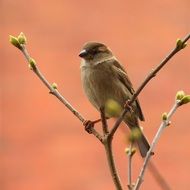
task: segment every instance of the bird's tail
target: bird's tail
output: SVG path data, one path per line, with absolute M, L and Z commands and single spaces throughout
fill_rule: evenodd
M 136 141 L 137 144 L 141 155 L 143 157 L 145 157 L 150 148 L 150 146 L 148 142 L 148 141 L 144 135 L 142 130 L 141 129 L 139 125 L 138 120 L 134 115 L 134 117 L 130 117 L 126 116 L 124 119 L 124 121 L 130 129 L 131 130 L 138 129 L 139 133 L 140 131 L 140 135 L 139 137 Z
M 137 140 L 137 144 L 139 148 L 141 156 L 144 157 L 145 157 L 150 148 L 150 146 L 147 139 L 146 138 L 143 133 L 142 133 L 140 138 Z

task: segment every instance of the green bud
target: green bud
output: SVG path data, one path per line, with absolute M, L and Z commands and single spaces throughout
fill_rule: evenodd
M 122 108 L 119 103 L 112 99 L 110 99 L 106 102 L 105 107 L 105 113 L 109 115 L 111 117 L 117 117 L 121 114 L 122 110 Z
M 54 83 L 50 86 L 52 86 L 52 88 L 56 90 L 58 86 L 56 85 L 58 84 Z
M 131 156 L 133 156 L 136 152 L 136 148 L 132 148 L 131 152 Z
M 182 43 L 182 40 L 179 38 L 177 38 L 176 42 L 176 46 L 179 47 L 181 47 Z
M 131 148 L 125 148 L 125 152 L 127 155 L 131 152 L 130 149 Z
M 133 156 L 136 152 L 136 148 L 131 148 L 133 149 L 127 148 L 126 147 L 125 152 L 128 156 Z
M 180 105 L 186 104 L 190 102 L 190 95 L 187 95 L 183 97 L 180 102 Z
M 182 40 L 178 38 L 176 41 L 176 46 L 180 49 L 182 49 L 186 47 L 187 45 L 187 43 L 183 43 L 183 41 Z
M 9 35 L 9 39 L 10 43 L 19 49 L 21 49 L 22 48 L 17 38 L 11 35 Z
M 137 128 L 132 129 L 129 137 L 129 141 L 133 143 L 134 142 L 140 139 L 142 135 L 142 133 L 140 129 L 136 127 Z
M 32 58 L 30 58 L 29 63 L 29 68 L 31 69 L 35 69 L 36 67 L 36 63 L 34 59 Z
M 162 115 L 162 120 L 165 121 L 168 119 L 167 113 L 165 111 Z
M 176 100 L 180 100 L 185 96 L 185 92 L 181 90 L 182 91 L 178 91 L 176 95 Z
M 21 32 L 18 37 L 18 42 L 21 44 L 26 44 L 27 40 L 26 37 L 23 32 Z

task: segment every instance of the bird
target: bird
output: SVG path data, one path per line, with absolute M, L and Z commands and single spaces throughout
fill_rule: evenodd
M 81 70 L 81 79 L 83 88 L 86 95 L 91 104 L 92 104 L 99 112 L 101 108 L 106 106 L 107 101 L 111 99 L 115 101 L 120 105 L 123 110 L 127 102 L 132 96 L 135 92 L 131 82 L 126 71 L 122 65 L 117 59 L 112 52 L 111 49 L 104 44 L 99 42 L 86 42 L 83 47 L 79 54 L 79 56 L 81 59 L 80 72 Z M 144 122 L 144 116 L 141 109 L 138 98 L 131 105 L 133 112 L 127 112 L 123 120 L 131 130 L 136 128 L 139 129 L 141 134 L 139 139 L 137 139 L 137 144 L 140 151 L 141 156 L 145 157 L 150 147 L 147 139 L 143 133 L 139 123 L 139 119 Z

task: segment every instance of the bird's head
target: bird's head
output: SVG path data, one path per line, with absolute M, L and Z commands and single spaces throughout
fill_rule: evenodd
M 108 59 L 112 57 L 113 57 L 113 55 L 110 49 L 105 45 L 101 43 L 95 42 L 87 42 L 83 47 L 80 53 L 79 52 L 79 56 L 85 60 L 85 61 L 93 63 L 94 61 L 94 63 L 103 61 Z

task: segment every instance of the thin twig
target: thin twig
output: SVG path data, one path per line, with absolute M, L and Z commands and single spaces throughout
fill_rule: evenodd
M 39 78 L 50 91 L 50 93 L 59 99 L 73 114 L 83 123 L 87 120 L 71 105 L 63 96 L 62 96 L 58 90 L 52 87 L 52 86 L 44 76 L 39 69 L 37 65 L 35 65 L 35 66 L 32 70 Z M 25 46 L 26 45 L 20 45 L 20 49 L 24 55 L 27 61 L 30 63 L 31 58 Z M 97 130 L 92 127 L 91 132 L 101 143 L 102 141 L 102 137 Z
M 108 162 L 111 174 L 117 190 L 121 190 L 123 189 L 121 183 L 121 182 L 116 169 L 112 150 L 112 144 L 113 136 L 123 119 L 129 108 L 125 108 L 127 109 L 124 109 L 121 115 L 118 119 L 113 127 L 110 132 L 108 131 L 106 119 L 103 111 L 103 116 L 101 113 L 103 129 L 104 136 L 102 136 L 92 127 L 91 129 L 91 133 L 99 139 L 104 145 Z M 185 39 L 181 41 L 182 46 L 181 47 L 177 46 L 174 49 L 151 73 L 147 76 L 143 82 L 139 87 L 136 92 L 128 103 L 129 107 L 135 101 L 137 97 L 146 85 L 169 60 L 179 51 L 181 50 L 186 41 L 190 38 L 190 33 Z M 83 124 L 86 121 L 82 115 L 75 109 L 74 109 L 68 101 L 60 94 L 58 90 L 52 87 L 52 86 L 46 79 L 42 74 L 36 65 L 32 69 L 33 71 L 40 79 L 50 91 L 50 93 L 57 97 Z M 19 43 L 15 37 L 11 37 L 12 39 L 11 43 L 22 51 L 25 57 L 29 63 L 31 58 L 27 51 L 24 44 L 17 44 Z M 137 188 L 140 186 L 144 173 L 144 171 L 146 167 L 146 163 L 145 163 L 140 174 L 136 184 Z M 150 152 L 148 152 L 149 158 L 147 155 L 147 162 L 145 158 L 145 160 L 147 163 L 151 154 L 152 150 L 150 148 Z M 154 144 L 153 147 L 154 149 Z
M 133 147 L 133 143 L 131 142 L 129 147 L 127 155 L 128 157 L 128 186 L 129 190 L 132 190 L 132 160 L 133 152 L 132 151 Z
M 143 177 L 144 177 L 145 170 L 150 159 L 153 151 L 160 137 L 163 132 L 164 129 L 170 124 L 170 120 L 173 115 L 176 111 L 177 109 L 180 105 L 179 106 L 179 102 L 177 99 L 174 105 L 171 109 L 169 113 L 167 115 L 167 119 L 162 121 L 162 122 L 152 142 L 150 146 L 150 147 L 149 151 L 148 151 L 146 156 L 142 167 L 139 175 L 135 184 L 135 186 L 133 190 L 138 190 L 143 181 Z
M 188 34 L 181 42 L 180 46 L 178 45 L 164 58 L 158 66 L 149 73 L 145 79 L 140 85 L 137 89 L 136 91 L 133 95 L 131 99 L 129 100 L 128 105 L 130 106 L 135 101 L 137 97 L 141 92 L 147 84 L 152 78 L 156 76 L 156 75 L 171 58 L 178 52 L 183 49 L 185 44 L 190 38 L 190 34 Z M 113 136 L 120 124 L 122 122 L 125 115 L 128 111 L 127 107 L 126 109 L 124 109 L 121 115 L 117 120 L 110 132 L 110 136 Z
M 105 114 L 105 110 L 102 106 L 100 109 L 102 125 L 103 137 L 103 143 L 105 150 L 108 163 L 111 175 L 114 183 L 117 190 L 121 190 L 123 189 L 121 183 L 120 178 L 117 171 L 114 159 L 112 146 L 112 142 L 113 138 L 109 136 L 109 133 L 107 121 Z
M 100 109 L 100 110 L 102 125 L 102 130 L 104 135 L 108 134 L 109 133 L 108 128 L 107 120 L 105 114 L 105 110 L 102 106 Z
M 52 85 L 51 85 L 40 71 L 37 65 L 35 65 L 35 69 L 33 69 L 33 71 L 40 79 L 50 91 L 51 93 L 52 94 L 58 98 L 74 115 L 82 122 L 86 121 L 85 120 L 83 116 L 66 100 L 59 92 L 58 90 L 53 88 Z M 30 62 L 31 58 L 24 44 L 23 46 L 22 44 L 21 49 L 21 50 L 28 62 Z
M 103 142 L 103 138 L 101 134 L 100 136 L 100 134 L 97 130 L 96 131 L 94 127 L 91 128 L 91 132 L 102 144 Z
M 109 139 L 111 138 L 107 135 L 105 136 L 104 145 L 105 149 L 107 158 L 110 171 L 113 181 L 117 190 L 123 190 L 121 183 L 121 181 L 116 168 L 113 154 L 112 143 L 112 139 Z

